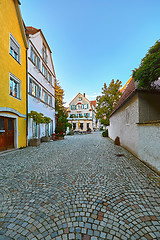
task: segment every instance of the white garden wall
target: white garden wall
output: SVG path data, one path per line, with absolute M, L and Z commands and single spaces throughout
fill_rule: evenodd
M 140 124 L 138 127 L 138 157 L 155 168 L 156 168 L 156 170 L 160 171 L 160 123 L 158 124 L 159 123 L 155 124 L 154 123 L 150 124 Z
M 109 136 L 111 139 L 116 140 L 114 139 L 118 136 L 120 139 L 120 144 L 131 152 L 135 155 L 137 156 L 138 152 L 137 150 L 138 148 L 137 143 L 138 145 L 138 128 L 137 124 L 139 120 L 139 115 L 138 98 L 139 97 L 135 96 L 122 107 L 110 117 Z

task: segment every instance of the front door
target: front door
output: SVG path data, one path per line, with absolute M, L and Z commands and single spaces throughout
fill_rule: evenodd
M 14 148 L 14 119 L 5 117 L 0 117 L 0 151 L 1 151 Z

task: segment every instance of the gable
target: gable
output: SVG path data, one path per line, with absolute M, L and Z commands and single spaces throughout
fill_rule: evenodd
M 79 102 L 83 104 L 88 104 L 91 102 L 85 97 L 84 96 L 84 95 L 80 93 L 78 93 L 74 99 L 68 104 L 71 105 L 75 105 L 79 103 Z M 82 98 L 82 100 L 79 100 L 79 98 Z

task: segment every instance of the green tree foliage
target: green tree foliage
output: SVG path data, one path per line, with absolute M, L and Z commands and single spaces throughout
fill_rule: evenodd
M 102 96 L 98 96 L 96 100 L 97 100 L 97 105 L 96 109 L 97 113 L 96 114 L 96 118 L 101 120 L 101 123 L 105 125 L 109 125 L 109 117 L 114 108 L 115 105 L 118 101 L 122 93 L 118 90 L 122 87 L 121 83 L 122 82 L 118 80 L 115 82 L 113 78 L 112 80 L 108 87 L 107 87 L 106 83 L 104 83 L 104 87 L 102 89 Z
M 51 122 L 51 118 L 44 116 L 43 113 L 39 113 L 35 111 L 30 111 L 32 112 L 28 113 L 28 117 L 33 119 L 34 122 L 36 122 L 36 124 L 40 124 L 44 123 L 49 124 Z
M 150 48 L 145 56 L 141 61 L 139 68 L 136 68 L 133 70 L 132 77 L 135 79 L 133 80 L 138 82 L 138 87 L 146 89 L 151 89 L 149 88 L 154 87 L 154 82 L 157 81 L 160 76 L 160 40 L 159 40 Z

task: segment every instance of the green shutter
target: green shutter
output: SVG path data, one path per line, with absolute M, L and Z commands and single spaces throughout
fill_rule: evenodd
M 88 103 L 87 105 L 87 110 L 88 108 Z
M 73 109 L 71 104 L 71 111 Z
M 76 104 L 75 106 L 75 111 L 76 109 Z
M 84 108 L 84 103 L 83 105 L 83 110 Z

